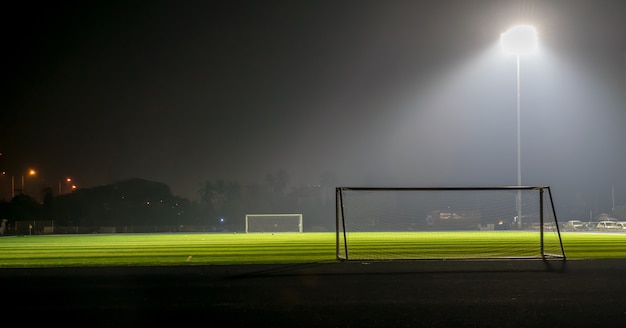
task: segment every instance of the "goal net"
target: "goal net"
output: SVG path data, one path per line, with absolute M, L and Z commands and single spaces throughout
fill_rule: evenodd
M 302 214 L 245 214 L 245 233 L 256 232 L 266 233 L 285 232 L 303 232 L 302 223 Z
M 339 260 L 399 260 L 422 259 L 495 259 L 518 258 L 566 258 L 564 252 L 550 188 L 542 187 L 439 188 L 360 188 L 336 187 L 336 255 Z

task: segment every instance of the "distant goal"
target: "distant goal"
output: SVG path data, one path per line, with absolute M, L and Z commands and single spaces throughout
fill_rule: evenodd
M 297 213 L 293 214 L 245 214 L 245 233 L 268 233 L 291 232 L 303 232 L 302 221 L 303 217 L 302 214 Z
M 423 259 L 502 259 L 555 258 L 566 259 L 550 189 L 546 186 L 509 187 L 409 188 L 392 188 L 336 187 L 336 257 L 340 260 L 400 260 Z

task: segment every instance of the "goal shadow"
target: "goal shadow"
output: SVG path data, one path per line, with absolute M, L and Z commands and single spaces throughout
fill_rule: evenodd
M 313 276 L 336 276 L 410 274 L 448 274 L 471 273 L 530 273 L 534 272 L 541 273 L 567 273 L 567 261 L 562 259 L 516 259 L 514 260 L 412 260 L 390 261 L 328 261 L 311 263 L 289 264 L 279 264 L 256 266 L 250 266 L 251 271 L 230 276 L 229 279 L 240 279 L 266 277 Z

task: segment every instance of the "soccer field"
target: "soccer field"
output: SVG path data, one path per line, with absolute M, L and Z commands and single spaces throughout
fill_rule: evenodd
M 336 237 L 333 233 L 228 234 L 175 234 L 119 234 L 85 235 L 49 235 L 0 238 L 0 267 L 75 267 L 98 266 L 157 266 L 301 263 L 336 261 Z M 528 243 L 530 247 L 537 247 L 537 241 L 525 239 L 524 234 L 513 234 L 509 232 L 491 232 L 487 241 L 484 234 L 477 238 L 474 234 L 441 232 L 402 234 L 386 233 L 354 235 L 349 242 L 354 249 L 373 248 L 393 253 L 394 249 L 429 247 L 438 247 L 444 253 L 458 254 L 457 258 L 464 258 L 466 254 L 480 254 L 487 243 L 489 249 L 505 248 L 512 243 Z M 626 258 L 626 234 L 561 233 L 567 259 L 602 258 Z M 427 238 L 415 238 L 419 234 L 427 234 Z

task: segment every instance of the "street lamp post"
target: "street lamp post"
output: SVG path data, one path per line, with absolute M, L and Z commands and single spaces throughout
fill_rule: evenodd
M 22 193 L 26 194 L 25 185 L 25 178 L 23 174 L 22 176 Z M 26 173 L 30 176 L 34 176 L 38 173 L 33 169 L 29 169 L 28 173 Z
M 11 198 L 14 198 L 15 194 L 15 181 L 14 176 L 11 176 Z M 21 188 L 20 192 L 21 194 L 25 194 L 25 177 L 22 173 L 21 178 Z M 35 176 L 37 173 L 34 169 L 30 169 L 28 172 L 28 175 L 31 176 Z
M 507 52 L 514 54 L 516 58 L 517 108 L 517 185 L 522 186 L 521 175 L 521 139 L 520 116 L 520 57 L 524 55 L 529 54 L 535 51 L 537 47 L 537 36 L 536 29 L 529 25 L 517 25 L 509 29 L 505 32 L 501 34 L 500 43 L 503 49 Z M 516 200 L 517 220 L 517 224 L 521 229 L 522 221 L 522 210 L 521 191 L 519 189 Z
M 73 184 L 73 182 L 72 178 L 68 177 L 65 179 L 65 183 L 66 187 L 64 189 L 62 181 L 59 181 L 58 184 L 58 194 L 60 195 L 64 193 L 67 193 L 72 192 L 77 188 L 75 184 Z

